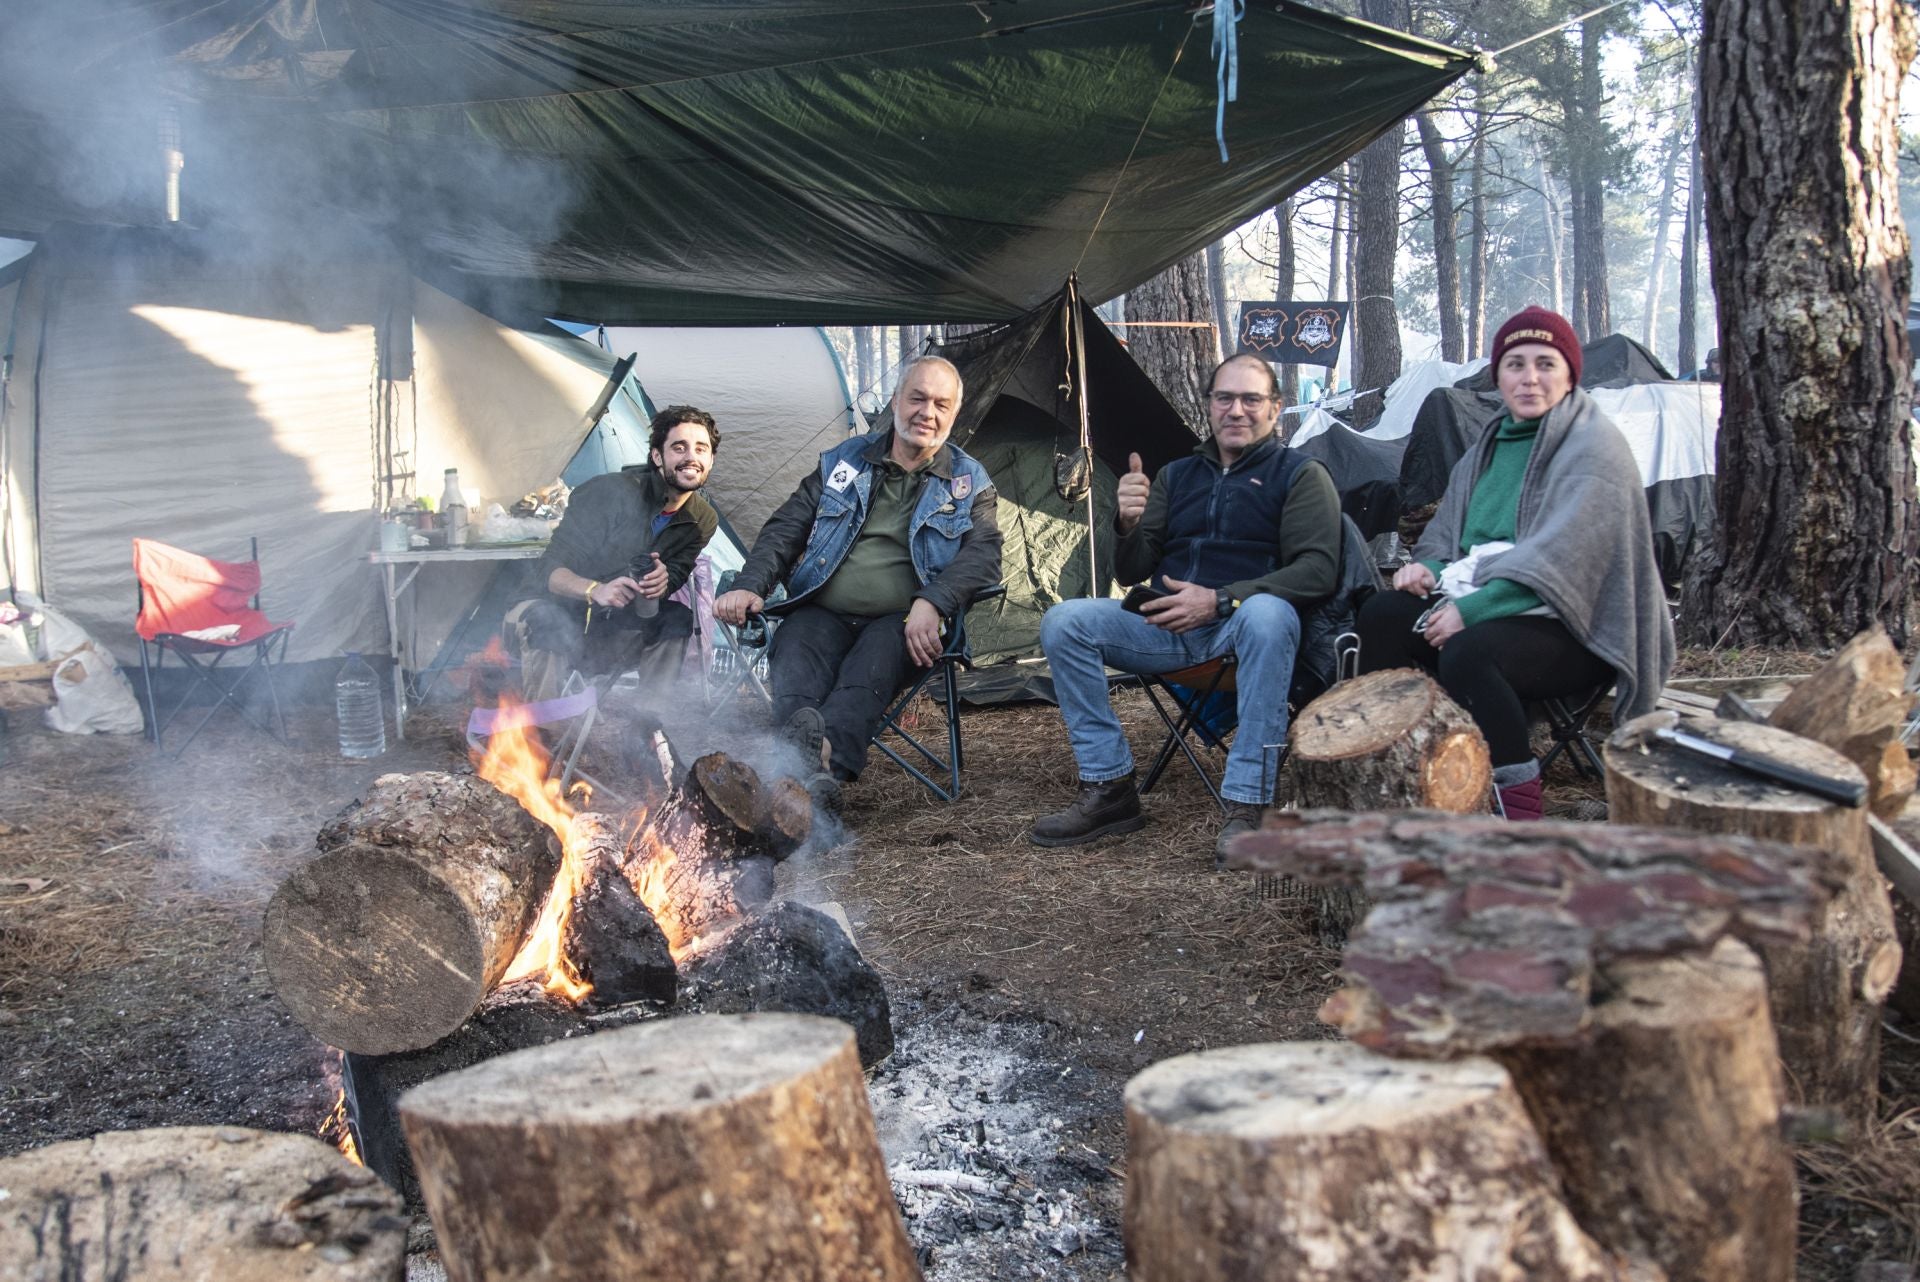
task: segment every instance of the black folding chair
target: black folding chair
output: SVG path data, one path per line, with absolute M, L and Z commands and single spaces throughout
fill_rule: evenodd
M 1580 775 L 1594 779 L 1604 778 L 1604 770 L 1596 744 L 1587 730 L 1587 724 L 1600 705 L 1612 693 L 1614 682 L 1609 680 L 1586 695 L 1544 698 L 1539 703 L 1546 717 L 1552 744 L 1541 760 L 1541 770 L 1543 775 L 1563 752 Z
M 870 743 L 941 800 L 953 803 L 960 794 L 964 755 L 960 721 L 958 671 L 972 666 L 966 631 L 966 613 L 974 604 L 1004 596 L 1005 586 L 997 584 L 978 592 L 963 610 L 945 617 L 945 646 L 938 660 L 921 674 L 889 705 Z M 943 710 L 946 735 L 945 758 L 911 732 L 903 718 L 924 690 Z M 929 774 L 887 740 L 889 736 L 898 739 L 902 746 L 918 754 L 919 761 L 935 774 Z

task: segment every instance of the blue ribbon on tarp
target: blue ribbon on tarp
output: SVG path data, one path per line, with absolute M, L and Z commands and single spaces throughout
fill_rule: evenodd
M 1237 25 L 1245 14 L 1245 0 L 1216 0 L 1213 13 L 1212 55 L 1217 62 L 1217 85 L 1216 132 L 1222 165 L 1228 163 L 1229 157 L 1224 135 L 1225 105 L 1237 101 L 1238 60 Z

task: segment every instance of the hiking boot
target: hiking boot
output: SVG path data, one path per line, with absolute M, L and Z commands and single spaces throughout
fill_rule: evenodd
M 1043 847 L 1062 847 L 1082 844 L 1107 835 L 1137 831 L 1146 824 L 1133 774 L 1122 778 L 1098 783 L 1082 781 L 1075 801 L 1064 810 L 1043 816 L 1035 821 L 1028 835 L 1030 842 Z
M 1227 801 L 1224 821 L 1217 836 L 1215 848 L 1215 862 L 1216 870 L 1224 868 L 1231 839 L 1241 834 L 1256 830 L 1261 824 L 1265 808 L 1263 804 Z
M 817 811 L 837 819 L 842 813 L 842 784 L 832 773 L 823 771 L 812 775 L 805 780 L 804 785 Z
M 828 769 L 826 754 L 826 730 L 823 716 L 817 708 L 803 707 L 791 714 L 783 728 L 782 737 L 798 749 L 809 766 L 818 765 L 823 772 Z
M 1505 818 L 1512 821 L 1527 821 L 1540 820 L 1543 816 L 1542 780 L 1538 776 L 1523 783 L 1498 787 L 1496 791 L 1500 810 Z

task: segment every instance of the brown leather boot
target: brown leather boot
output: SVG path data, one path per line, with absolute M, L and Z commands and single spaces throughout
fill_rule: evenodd
M 1044 847 L 1062 847 L 1087 843 L 1106 835 L 1138 831 L 1146 822 L 1133 774 L 1120 779 L 1096 783 L 1082 781 L 1077 797 L 1066 809 L 1037 819 L 1028 835 L 1031 843 Z
M 1226 817 L 1216 838 L 1215 857 L 1216 869 L 1224 868 L 1228 851 L 1227 847 L 1232 838 L 1242 833 L 1253 831 L 1259 827 L 1266 807 L 1260 804 L 1228 801 L 1226 805 Z

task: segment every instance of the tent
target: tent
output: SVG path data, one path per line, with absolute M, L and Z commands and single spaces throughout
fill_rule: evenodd
M 757 410 L 716 381 L 686 384 L 666 370 L 704 335 L 652 330 L 640 338 L 661 384 L 643 385 L 638 360 L 588 442 L 587 412 L 606 387 L 616 356 L 548 325 L 529 331 L 502 324 L 424 283 L 379 251 L 327 264 L 288 263 L 272 270 L 225 253 L 217 238 L 188 231 L 61 227 L 29 256 L 0 270 L 0 349 L 12 359 L 0 400 L 0 482 L 5 501 L 0 577 L 57 605 L 127 661 L 135 654 L 129 540 L 139 534 L 215 555 L 239 556 L 259 536 L 269 613 L 297 620 L 288 657 L 296 662 L 388 648 L 384 602 L 365 555 L 376 542 L 377 510 L 404 493 L 437 495 L 447 466 L 485 500 L 508 503 L 590 457 L 592 473 L 645 457 L 649 401 L 705 400 L 732 429 L 719 460 L 763 458 L 735 470 L 756 485 L 777 470 L 765 460 L 811 450 L 822 423 L 847 431 L 845 382 L 819 331 L 797 328 L 737 335 L 730 359 L 755 368 Z M 440 566 L 417 582 L 416 645 L 428 654 L 485 588 L 491 565 Z M 739 562 L 738 538 L 713 544 L 717 570 Z
M 1589 390 L 1640 385 L 1654 382 L 1675 381 L 1675 376 L 1653 352 L 1626 335 L 1615 333 L 1583 345 L 1581 385 Z M 1489 364 L 1458 384 L 1479 391 L 1495 391 L 1495 372 Z
M 1220 55 L 1238 64 L 1237 100 L 1221 105 L 1211 9 L 1182 0 L 779 0 L 326 0 L 264 5 L 257 0 L 66 0 L 9 7 L 0 68 L 0 235 L 38 236 L 59 222 L 160 222 L 172 169 L 181 217 L 267 259 L 339 261 L 341 240 L 374 228 L 424 281 L 526 327 L 548 317 L 641 324 L 903 323 L 1004 321 L 1040 303 L 1076 265 L 1088 296 L 1104 300 L 1148 278 L 1330 170 L 1476 65 L 1472 54 L 1295 4 L 1244 6 Z M 1221 108 L 1229 161 L 1214 136 Z
M 934 350 L 957 364 L 965 381 L 965 396 L 951 439 L 979 459 L 993 478 L 1000 500 L 1005 598 L 978 606 L 968 617 L 976 662 L 986 663 L 1037 653 L 1040 619 L 1046 608 L 1060 600 L 1107 592 L 1111 582 L 1113 498 L 1117 476 L 1129 467 L 1129 454 L 1138 452 L 1149 475 L 1193 450 L 1197 437 L 1087 303 L 1068 289 L 1016 320 L 957 338 Z M 1091 500 L 1069 502 L 1056 487 L 1056 459 L 1073 456 L 1080 444 L 1080 403 L 1084 392 L 1093 457 Z M 1075 336 L 1083 336 L 1085 379 L 1081 386 Z M 1088 555 L 1090 525 L 1097 568 Z

